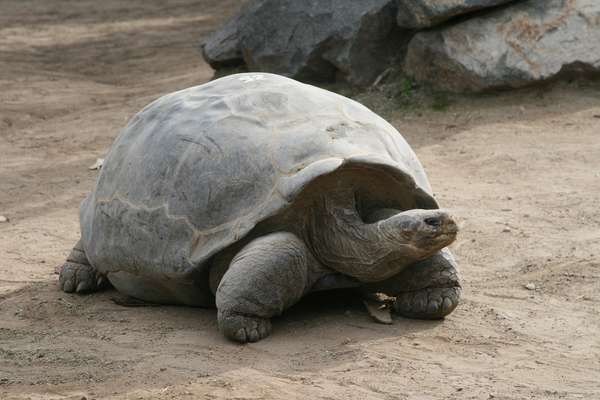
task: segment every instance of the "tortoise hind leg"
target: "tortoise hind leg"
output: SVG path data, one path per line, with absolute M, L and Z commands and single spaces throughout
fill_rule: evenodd
M 295 303 L 306 293 L 320 276 L 319 271 L 320 266 L 302 241 L 293 234 L 281 232 L 271 234 L 255 239 L 243 248 L 234 258 L 220 281 L 216 294 L 219 328 L 227 338 L 240 342 L 255 342 L 268 336 L 271 331 L 270 318 L 279 315 L 286 309 Z
M 102 275 L 89 263 L 82 245 L 81 240 L 79 240 L 72 250 L 67 259 L 60 270 L 59 279 L 60 288 L 65 292 L 73 292 L 82 293 L 98 291 L 108 286 L 108 280 Z

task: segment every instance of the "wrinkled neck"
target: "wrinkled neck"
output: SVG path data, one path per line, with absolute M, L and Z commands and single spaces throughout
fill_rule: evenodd
M 307 229 L 307 242 L 320 262 L 332 269 L 341 273 L 346 274 L 364 282 L 373 282 L 385 279 L 398 273 L 407 266 L 417 261 L 412 255 L 411 246 L 390 236 L 386 229 L 382 229 L 386 221 L 381 222 L 365 223 L 356 208 L 353 195 L 345 195 L 341 194 L 337 196 L 325 196 L 318 199 L 311 211 Z

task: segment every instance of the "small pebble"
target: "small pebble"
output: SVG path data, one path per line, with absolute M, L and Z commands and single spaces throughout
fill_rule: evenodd
M 90 165 L 88 168 L 88 169 L 93 170 L 100 170 L 104 162 L 104 159 L 100 158 L 97 158 L 94 164 Z
M 0 223 L 2 223 L 9 222 L 9 218 L 5 216 L 1 215 L 0 216 Z
M 506 227 L 501 231 L 505 233 L 510 233 L 511 231 L 511 229 L 507 227 Z
M 534 290 L 536 289 L 536 285 L 533 283 L 527 283 L 525 286 L 526 289 L 530 290 Z

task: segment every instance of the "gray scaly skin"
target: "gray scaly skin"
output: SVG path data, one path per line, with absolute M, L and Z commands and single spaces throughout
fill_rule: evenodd
M 256 239 L 243 248 L 233 259 L 229 268 L 220 281 L 216 294 L 216 303 L 218 311 L 218 322 L 221 330 L 227 337 L 240 342 L 254 342 L 267 336 L 271 331 L 270 318 L 278 315 L 295 303 L 310 290 L 319 275 L 319 264 L 301 240 L 291 233 L 277 232 Z M 259 291 L 255 288 L 265 288 Z

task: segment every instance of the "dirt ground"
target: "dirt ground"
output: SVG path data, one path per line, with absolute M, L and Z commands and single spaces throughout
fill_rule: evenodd
M 274 335 L 260 343 L 241 346 L 228 342 L 218 333 L 214 310 L 173 307 L 125 307 L 114 304 L 115 291 L 83 296 L 60 293 L 54 272 L 78 238 L 78 204 L 94 184 L 96 173 L 87 167 L 103 155 L 128 118 L 157 96 L 209 80 L 213 73 L 196 51 L 199 40 L 239 7 L 240 2 L 229 0 L 118 1 L 114 0 L 3 0 L 0 4 L 0 213 L 11 220 L 0 224 L 0 399 L 309 399 L 600 399 L 600 114 L 600 83 L 570 83 L 495 95 L 450 97 L 448 107 L 432 106 L 426 101 L 408 108 L 385 99 L 376 90 L 362 98 L 372 104 L 404 134 L 422 160 L 440 203 L 454 210 L 462 222 L 462 231 L 453 248 L 460 264 L 465 287 L 462 305 L 444 321 L 429 322 L 397 319 L 392 326 L 373 324 L 357 299 L 344 295 L 326 295 L 304 301 L 274 323 Z

